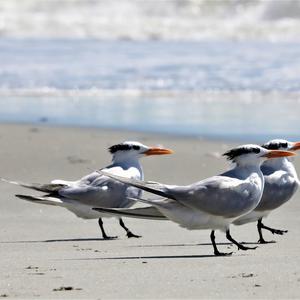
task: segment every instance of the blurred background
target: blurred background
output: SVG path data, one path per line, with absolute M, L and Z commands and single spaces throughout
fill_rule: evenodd
M 212 139 L 262 141 L 275 137 L 299 139 L 300 87 L 300 0 L 105 0 L 0 0 L 0 122 L 39 123 L 54 125 L 83 126 L 134 130 L 194 136 Z

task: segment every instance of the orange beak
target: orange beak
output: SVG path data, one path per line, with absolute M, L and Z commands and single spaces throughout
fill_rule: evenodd
M 292 156 L 297 155 L 294 152 L 278 150 L 271 150 L 266 154 L 261 156 L 264 157 L 265 157 L 269 159 L 272 158 L 277 158 L 281 157 Z
M 292 148 L 290 148 L 290 150 L 295 151 L 300 149 L 300 142 L 295 142 Z
M 172 154 L 173 152 L 172 150 L 163 148 L 155 147 L 153 147 L 151 148 L 145 152 L 143 153 L 148 156 L 151 155 L 161 155 Z

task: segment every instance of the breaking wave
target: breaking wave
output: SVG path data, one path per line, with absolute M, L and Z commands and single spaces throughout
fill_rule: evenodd
M 168 40 L 239 39 L 260 39 L 276 41 L 281 40 L 299 40 L 300 34 L 300 0 L 286 0 L 282 1 L 276 0 L 251 0 L 247 1 L 241 0 L 180 0 L 166 1 L 114 0 L 106 1 L 84 0 L 2 0 L 0 4 L 0 35 L 7 37 L 85 38 L 114 39 L 147 40 L 151 39 Z

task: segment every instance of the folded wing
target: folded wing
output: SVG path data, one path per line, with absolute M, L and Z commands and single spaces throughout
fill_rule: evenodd
M 205 212 L 214 215 L 232 218 L 237 217 L 245 213 L 254 208 L 261 196 L 259 189 L 245 181 L 230 177 L 224 176 L 215 176 L 201 181 L 188 186 L 178 186 L 164 185 L 159 183 L 147 182 L 126 178 L 102 172 L 105 175 L 127 184 L 137 187 L 145 191 L 167 198 L 172 199 L 187 207 Z

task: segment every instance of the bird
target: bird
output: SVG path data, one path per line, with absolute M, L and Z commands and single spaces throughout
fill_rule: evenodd
M 262 219 L 268 216 L 271 212 L 280 207 L 285 203 L 290 200 L 297 190 L 300 183 L 297 174 L 295 167 L 288 157 L 279 157 L 281 158 L 271 159 L 264 162 L 261 167 L 265 182 L 263 194 L 261 200 L 256 208 L 252 211 L 234 221 L 233 224 L 237 225 L 241 225 L 252 222 L 257 222 L 257 228 L 259 235 L 258 243 L 264 244 L 268 243 L 272 243 L 275 241 L 266 241 L 263 236 L 262 229 L 268 230 L 273 234 L 283 235 L 287 230 L 274 229 L 263 224 Z M 262 147 L 271 150 L 284 150 L 295 151 L 300 149 L 300 142 L 292 142 L 281 139 L 274 139 L 262 145 Z
M 41 192 L 47 193 L 41 196 L 18 194 L 15 196 L 21 199 L 37 203 L 64 207 L 80 218 L 87 219 L 98 219 L 98 223 L 101 230 L 103 239 L 112 239 L 117 237 L 107 235 L 104 229 L 102 215 L 91 209 L 95 206 L 101 206 L 109 208 L 122 207 L 129 207 L 135 203 L 131 198 L 135 198 L 140 196 L 141 190 L 134 188 L 103 175 L 95 171 L 75 181 L 68 181 L 59 179 L 52 180 L 50 184 L 31 184 L 8 180 L 1 177 L 3 181 Z M 139 142 L 133 141 L 127 141 L 113 145 L 108 149 L 112 157 L 112 163 L 101 170 L 110 173 L 119 175 L 130 178 L 143 180 L 144 176 L 143 171 L 139 159 L 145 156 L 156 155 L 172 154 L 173 150 L 160 147 L 149 147 Z M 141 236 L 133 234 L 125 225 L 121 217 L 118 224 L 126 231 L 128 238 L 134 237 L 137 238 Z
M 237 246 L 241 250 L 255 249 L 257 247 L 248 247 L 241 244 L 232 238 L 230 232 L 229 227 L 232 222 L 240 216 L 253 210 L 258 204 L 262 195 L 264 183 L 264 178 L 262 173 L 260 167 L 264 159 L 296 155 L 292 152 L 275 150 L 269 150 L 257 145 L 249 144 L 239 146 L 228 151 L 223 154 L 229 160 L 235 163 L 234 167 L 230 170 L 223 173 L 186 186 L 168 185 L 155 182 L 146 182 L 141 180 L 126 178 L 120 176 L 109 174 L 103 170 L 99 172 L 114 179 L 159 196 L 159 199 L 144 199 L 140 198 L 135 200 L 151 205 L 147 208 L 140 208 L 140 218 L 167 219 L 179 224 L 180 226 L 190 230 L 207 229 L 211 230 L 210 238 L 216 256 L 224 256 L 233 254 L 231 253 L 224 253 L 219 251 L 215 242 L 215 230 L 220 230 L 226 233 L 226 238 Z M 139 217 L 137 210 L 125 209 L 108 209 L 96 207 L 94 209 L 100 212 L 105 213 L 130 216 L 130 212 L 133 211 L 133 217 Z

